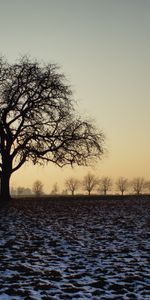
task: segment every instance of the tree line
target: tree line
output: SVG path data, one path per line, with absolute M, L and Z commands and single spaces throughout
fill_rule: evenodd
M 130 180 L 124 177 L 119 177 L 114 181 L 110 176 L 104 176 L 100 178 L 91 173 L 87 173 L 82 180 L 80 180 L 74 177 L 69 177 L 65 180 L 64 184 L 64 188 L 61 192 L 57 183 L 54 184 L 50 193 L 52 195 L 69 194 L 73 195 L 78 194 L 83 194 L 85 193 L 89 195 L 94 194 L 101 194 L 105 195 L 110 194 L 119 194 L 123 196 L 125 194 L 134 194 L 139 195 L 145 193 L 150 193 L 150 181 L 145 179 L 144 177 L 137 177 Z M 28 188 L 19 187 L 16 189 L 12 188 L 11 191 L 12 195 L 16 195 L 20 196 L 25 195 L 31 195 L 40 196 L 44 195 L 44 185 L 40 180 L 36 180 L 33 184 L 32 189 Z
M 145 179 L 144 177 L 137 177 L 130 180 L 124 177 L 119 177 L 115 182 L 111 177 L 107 176 L 104 176 L 100 178 L 91 173 L 89 173 L 82 179 L 84 180 L 79 180 L 73 177 L 70 177 L 66 179 L 65 183 L 66 191 L 71 193 L 73 195 L 80 190 L 83 192 L 85 192 L 89 195 L 91 195 L 91 193 L 96 193 L 106 195 L 109 193 L 118 193 L 122 195 L 126 193 L 132 193 L 138 195 L 139 195 L 143 193 L 149 193 L 150 191 L 150 181 Z

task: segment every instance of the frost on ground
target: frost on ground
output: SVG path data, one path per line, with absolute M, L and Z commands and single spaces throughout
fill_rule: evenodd
M 146 300 L 150 299 L 150 263 L 149 248 L 150 244 L 148 223 L 150 210 L 150 201 L 149 197 L 139 198 L 128 197 L 124 199 L 118 197 L 108 198 L 92 198 L 82 197 L 58 199 L 57 197 L 53 199 L 33 200 L 29 199 L 23 200 L 13 200 L 9 205 L 0 208 L 0 300 L 7 300 L 36 299 L 34 300 L 63 299 L 121 299 L 125 300 L 129 299 L 142 299 Z

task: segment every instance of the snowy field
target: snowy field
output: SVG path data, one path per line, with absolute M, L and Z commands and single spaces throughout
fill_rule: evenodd
M 144 300 L 150 299 L 150 241 L 149 230 L 150 198 L 141 196 L 140 198 L 131 197 L 123 199 L 120 197 L 108 197 L 99 199 L 95 197 L 56 198 L 37 200 L 26 199 L 14 200 L 8 207 L 0 208 L 0 300 L 19 300 L 24 299 L 28 300 L 73 299 L 98 299 L 131 300 L 135 299 Z

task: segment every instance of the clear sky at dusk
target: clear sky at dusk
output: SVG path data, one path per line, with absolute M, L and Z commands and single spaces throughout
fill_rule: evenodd
M 90 171 L 100 176 L 106 175 L 111 176 L 115 179 L 120 175 L 130 178 L 141 175 L 150 180 L 150 116 L 150 0 L 45 0 L 0 0 L 0 54 L 5 56 L 11 62 L 15 62 L 20 55 L 28 54 L 32 58 L 36 58 L 45 62 L 58 63 L 68 79 L 74 92 L 74 96 L 78 101 L 78 111 L 83 115 L 94 119 L 98 127 L 103 129 L 106 135 L 106 140 L 109 154 Z M 51 190 L 52 186 L 56 181 L 62 183 L 69 174 L 82 178 L 87 172 L 87 168 L 77 168 L 72 171 L 68 167 L 60 170 L 51 164 L 45 168 L 25 166 L 12 177 L 12 185 L 32 186 L 33 181 L 38 178 L 42 180 L 47 192 Z

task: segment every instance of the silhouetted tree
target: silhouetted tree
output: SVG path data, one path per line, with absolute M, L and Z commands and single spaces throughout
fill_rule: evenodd
M 85 189 L 88 193 L 90 195 L 93 190 L 97 185 L 98 183 L 98 178 L 93 174 L 89 173 L 84 177 L 83 181 L 83 185 L 84 191 Z
M 12 196 L 16 196 L 17 194 L 17 189 L 12 186 L 10 192 Z
M 145 187 L 145 179 L 142 177 L 138 177 L 134 178 L 131 182 L 131 186 L 134 192 L 138 195 L 142 193 Z
M 123 196 L 124 192 L 128 190 L 129 184 L 128 179 L 123 177 L 119 177 L 116 182 L 116 186 L 119 191 L 120 191 Z
M 103 192 L 104 195 L 106 195 L 108 191 L 110 191 L 112 187 L 112 179 L 111 178 L 106 176 L 107 177 L 103 177 L 100 179 L 99 186 L 100 191 Z
M 22 187 L 18 187 L 17 190 L 17 195 L 21 196 L 23 194 L 24 190 L 24 188 Z
M 75 191 L 78 189 L 79 185 L 79 180 L 76 179 L 72 177 L 71 177 L 67 179 L 65 183 L 67 190 L 71 192 L 72 195 L 74 195 Z
M 29 188 L 27 188 L 19 186 L 16 190 L 16 193 L 15 190 L 11 190 L 11 194 L 14 194 L 15 196 L 15 194 L 19 196 L 26 195 L 31 195 L 32 193 L 31 189 Z
M 149 194 L 150 190 L 150 180 L 147 180 L 145 183 L 145 188 L 148 192 Z
M 27 57 L 23 57 L 16 63 L 11 65 L 2 58 L 0 58 L 0 166 L 1 188 L 1 195 L 3 199 L 10 199 L 9 184 L 11 174 L 18 170 L 27 161 L 31 161 L 35 164 L 42 164 L 52 162 L 61 167 L 68 164 L 86 165 L 94 158 L 101 158 L 104 151 L 104 135 L 102 131 L 98 131 L 92 123 L 77 116 L 75 112 L 72 96 L 72 92 L 69 86 L 66 82 L 64 74 L 59 73 L 57 65 L 49 64 L 44 66 L 35 61 L 30 61 Z
M 63 189 L 62 191 L 62 195 L 68 195 L 68 193 L 67 189 Z
M 43 193 L 43 185 L 41 181 L 40 180 L 36 180 L 33 185 L 33 193 L 37 196 L 41 196 Z
M 58 185 L 56 182 L 53 186 L 51 193 L 53 195 L 57 195 L 59 190 Z

